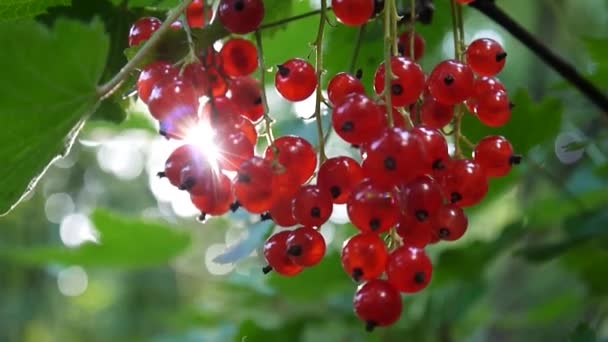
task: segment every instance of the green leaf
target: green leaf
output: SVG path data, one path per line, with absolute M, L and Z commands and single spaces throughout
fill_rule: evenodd
M 514 147 L 516 152 L 524 155 L 532 148 L 543 143 L 556 136 L 561 126 L 563 106 L 560 100 L 555 98 L 546 97 L 539 103 L 534 103 L 530 98 L 528 93 L 524 90 L 520 88 L 512 97 L 512 101 L 515 105 L 510 122 L 501 128 L 490 128 L 483 125 L 472 115 L 465 115 L 463 121 L 462 127 L 465 135 L 474 142 L 476 142 L 489 135 L 501 135 L 507 137 Z
M 68 6 L 71 4 L 71 0 L 5 0 L 0 3 L 0 21 L 10 21 L 27 18 L 34 17 L 40 14 L 45 13 L 48 8 L 58 6 Z
M 0 254 L 1 258 L 8 258 L 15 262 L 32 265 L 63 264 L 73 264 L 92 267 L 108 267 L 143 268 L 165 264 L 185 249 L 190 244 L 190 237 L 185 233 L 170 228 L 163 224 L 142 221 L 138 219 L 123 217 L 106 211 L 98 210 L 92 214 L 91 218 L 99 234 L 99 243 L 87 243 L 76 249 L 70 249 L 66 247 L 5 248 Z
M 173 8 L 177 6 L 180 2 L 180 0 L 128 0 L 128 8 L 147 8 L 159 11 L 164 10 L 168 10 Z M 120 3 L 120 0 L 111 0 L 116 3 L 116 2 Z
M 568 339 L 569 342 L 597 342 L 597 335 L 595 331 L 590 327 L 588 323 L 584 322 L 580 322 L 577 326 L 575 330 L 571 333 Z
M 4 134 L 0 135 L 0 159 L 5 166 L 0 171 L 0 214 L 8 212 L 24 193 L 30 190 L 52 160 L 59 155 L 67 153 L 84 120 L 95 108 L 97 101 L 96 86 L 104 70 L 109 43 L 102 24 L 97 20 L 89 25 L 60 18 L 51 30 L 39 23 L 29 22 L 0 24 L 0 45 L 3 51 L 0 57 L 0 68 L 4 71 L 0 81 L 0 115 L 3 119 Z

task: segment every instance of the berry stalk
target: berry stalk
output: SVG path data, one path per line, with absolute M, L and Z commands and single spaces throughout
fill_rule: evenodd
M 325 0 L 321 0 L 320 18 L 318 31 L 315 43 L 316 55 L 316 62 L 315 66 L 318 84 L 316 90 L 315 114 L 319 144 L 319 162 L 322 163 L 327 159 L 325 152 L 325 145 L 321 112 L 321 102 L 323 101 L 323 97 L 321 85 L 321 80 L 323 72 L 323 46 L 324 30 L 326 21 L 327 1 Z
M 464 31 L 462 13 L 462 6 L 456 3 L 456 0 L 450 0 L 452 18 L 454 41 L 455 59 L 462 62 L 464 57 L 463 48 L 465 46 L 464 39 Z M 462 152 L 461 142 L 462 138 L 462 120 L 464 113 L 462 105 L 458 105 L 454 107 L 455 112 L 454 119 L 455 156 L 464 160 L 464 156 Z
M 260 78 L 262 97 L 262 103 L 264 110 L 263 119 L 265 123 L 265 135 L 269 146 L 274 146 L 274 139 L 272 131 L 272 124 L 274 120 L 270 117 L 267 99 L 265 84 L 265 75 L 266 71 L 264 59 L 262 39 L 260 30 L 255 32 L 257 50 L 258 48 L 258 61 L 260 72 Z
M 394 0 L 387 0 L 385 4 L 384 13 L 384 37 L 385 81 L 384 94 L 387 119 L 389 127 L 394 127 L 394 121 L 392 113 L 391 88 L 391 81 L 393 80 L 392 65 L 392 57 L 394 53 L 394 46 L 396 41 L 394 33 L 392 29 L 394 19 L 396 19 L 394 14 L 395 8 L 395 4 Z

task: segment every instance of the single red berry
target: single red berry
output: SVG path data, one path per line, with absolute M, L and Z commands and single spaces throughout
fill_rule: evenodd
M 432 225 L 433 235 L 442 240 L 450 241 L 454 241 L 459 239 L 463 236 L 467 229 L 468 223 L 468 219 L 462 208 L 455 205 L 445 205 L 435 215 L 432 220 Z
M 145 67 L 140 74 L 137 83 L 137 89 L 139 98 L 145 103 L 148 103 L 149 98 L 156 83 L 162 80 L 173 79 L 177 77 L 179 70 L 173 67 L 170 63 L 163 61 L 157 61 Z
M 428 221 L 442 207 L 443 199 L 441 188 L 438 182 L 428 176 L 424 175 L 418 177 L 399 188 L 400 202 L 401 210 L 403 215 L 412 217 L 421 222 Z
M 317 186 L 309 185 L 307 186 L 302 186 L 295 196 L 293 206 L 293 215 L 297 222 L 303 225 L 313 227 L 319 227 L 327 221 L 331 215 L 333 210 L 333 205 L 331 195 Z
M 258 121 L 263 117 L 264 109 L 262 98 L 262 90 L 258 81 L 253 78 L 245 76 L 246 77 L 239 77 L 232 80 L 230 84 L 231 97 L 232 101 L 238 109 L 240 114 L 246 117 L 254 123 Z
M 445 137 L 440 131 L 423 126 L 416 126 L 410 132 L 411 136 L 416 140 L 422 153 L 422 156 L 419 163 L 420 165 L 426 173 L 430 173 L 434 170 L 443 168 L 445 163 L 449 160 L 448 147 Z
M 360 286 L 355 295 L 353 304 L 355 312 L 359 318 L 365 322 L 367 331 L 371 331 L 378 326 L 389 326 L 395 323 L 401 316 L 403 306 L 399 292 L 390 284 L 384 280 L 374 279 Z
M 494 93 L 498 91 L 506 91 L 506 89 L 502 83 L 498 79 L 491 77 L 480 77 L 475 80 L 473 93 L 470 98 L 466 101 L 466 105 L 470 112 L 476 114 L 477 112 L 477 104 L 478 100 L 486 96 L 486 94 Z
M 481 166 L 488 177 L 495 178 L 506 176 L 510 172 L 512 165 L 520 163 L 521 157 L 514 154 L 514 149 L 510 142 L 502 136 L 488 136 L 481 140 L 474 149 L 474 161 Z
M 420 109 L 420 119 L 423 124 L 430 128 L 440 129 L 448 125 L 452 120 L 454 116 L 454 106 L 450 105 L 445 105 L 438 101 L 434 98 L 430 96 L 426 96 L 424 100 Z
M 486 93 L 483 97 L 476 99 L 476 112 L 479 119 L 484 125 L 491 127 L 499 127 L 503 126 L 509 122 L 511 117 L 511 103 L 506 92 L 504 91 L 497 91 L 492 93 Z
M 154 118 L 160 121 L 188 116 L 197 117 L 199 101 L 191 84 L 177 78 L 166 83 L 162 82 L 155 85 L 149 98 L 148 103 L 149 111 Z
M 187 190 L 191 195 L 200 196 L 207 194 L 213 191 L 215 187 L 216 178 L 215 175 L 215 171 L 207 158 L 204 156 L 193 158 L 190 163 L 182 168 L 180 175 L 180 179 L 178 188 L 181 190 Z
M 399 248 L 390 254 L 388 259 L 386 271 L 389 283 L 400 292 L 409 293 L 416 293 L 427 287 L 431 280 L 433 271 L 433 267 L 431 262 L 424 250 L 405 246 Z
M 263 20 L 265 12 L 263 0 L 221 0 L 218 9 L 218 13 L 219 19 L 223 25 L 229 32 L 237 34 L 246 34 L 257 30 Z
M 203 214 L 215 216 L 221 216 L 229 211 L 234 200 L 234 196 L 232 190 L 232 185 L 229 178 L 225 175 L 221 173 L 214 174 L 214 185 L 213 190 L 199 196 L 191 195 L 191 201 Z
M 474 41 L 469 45 L 466 51 L 466 56 L 467 62 L 471 69 L 477 74 L 481 76 L 495 76 L 503 69 L 505 64 L 507 55 L 500 43 L 490 38 L 482 38 Z
M 410 31 L 406 31 L 399 36 L 398 41 L 398 50 L 401 55 L 412 59 L 417 61 L 424 56 L 426 44 L 424 39 L 418 32 L 414 32 L 413 38 L 414 42 L 414 54 L 413 59 L 411 54 L 412 32 Z
M 270 271 L 272 269 L 281 275 L 290 277 L 298 274 L 303 271 L 303 267 L 298 265 L 294 264 L 287 254 L 287 239 L 291 236 L 292 232 L 290 231 L 281 231 L 270 237 L 264 244 L 264 255 L 269 267 L 264 269 L 265 272 Z
M 196 159 L 202 158 L 202 153 L 199 148 L 193 145 L 182 145 L 173 151 L 166 161 L 164 172 L 158 174 L 167 178 L 171 184 L 179 188 L 181 181 L 181 175 L 182 169 L 191 163 Z
M 287 195 L 279 195 L 269 211 L 269 213 L 272 219 L 278 226 L 285 227 L 289 227 L 294 226 L 298 223 L 293 214 L 293 196 Z
M 314 147 L 306 140 L 300 137 L 288 135 L 277 138 L 274 142 L 274 145 L 267 148 L 265 152 L 264 158 L 271 162 L 276 161 L 280 164 L 275 173 L 278 183 L 283 186 L 300 186 L 310 179 L 314 172 L 317 166 L 317 156 Z
M 211 19 L 213 13 L 212 13 L 211 9 L 206 6 L 204 0 L 193 0 L 187 8 L 186 11 L 186 17 L 188 24 L 191 28 L 203 28 Z
M 255 145 L 253 145 L 245 133 L 241 131 L 236 131 L 226 135 L 224 130 L 224 135 L 218 136 L 217 143 L 219 154 L 218 163 L 222 169 L 230 171 L 235 171 L 239 169 L 240 165 L 254 156 Z
M 388 251 L 384 242 L 379 235 L 370 233 L 362 233 L 352 237 L 344 243 L 342 250 L 341 259 L 342 265 L 347 274 L 353 278 L 356 282 L 372 280 L 382 275 L 385 269 L 388 256 Z
M 138 20 L 131 26 L 129 34 L 128 41 L 129 47 L 137 46 L 143 42 L 147 41 L 152 35 L 163 23 L 157 18 L 153 17 L 145 17 Z
M 258 54 L 256 46 L 248 40 L 238 38 L 234 38 L 227 41 L 223 46 L 219 53 L 223 63 L 222 68 L 225 74 L 231 77 L 247 76 L 253 73 L 258 68 Z
M 197 62 L 189 64 L 184 68 L 183 74 L 183 78 L 186 82 L 190 82 L 195 92 L 198 97 L 204 96 L 208 96 L 211 88 L 210 81 L 210 77 L 206 68 L 202 64 Z
M 338 20 L 345 25 L 352 26 L 360 26 L 364 24 L 373 16 L 374 10 L 374 0 L 332 0 L 332 9 Z
M 327 87 L 327 90 L 329 101 L 335 106 L 341 103 L 348 95 L 353 94 L 358 94 L 365 95 L 365 90 L 361 80 L 355 77 L 350 74 L 342 72 L 335 75 L 330 81 Z
M 456 60 L 446 60 L 435 67 L 428 79 L 428 87 L 430 94 L 440 102 L 446 105 L 454 105 L 464 101 L 470 97 L 473 93 L 474 83 L 474 75 L 470 67 Z
M 235 196 L 241 205 L 248 211 L 252 213 L 262 213 L 268 211 L 274 203 L 273 180 L 273 175 L 272 164 L 268 161 L 259 157 L 253 157 L 240 165 L 233 187 Z
M 391 102 L 394 107 L 408 106 L 416 102 L 424 90 L 425 84 L 425 76 L 420 65 L 408 58 L 395 56 L 391 58 L 391 70 L 395 77 L 391 82 Z M 385 66 L 383 62 L 376 71 L 374 81 L 374 87 L 376 94 L 381 95 L 385 89 Z
M 396 232 L 403 240 L 404 246 L 419 248 L 423 248 L 431 243 L 432 233 L 432 228 L 431 221 L 427 220 L 422 222 L 415 217 L 410 215 L 401 215 L 398 223 L 396 227 Z
M 361 94 L 351 94 L 338 105 L 334 109 L 332 115 L 332 124 L 335 131 L 344 141 L 353 144 L 361 144 L 369 142 L 378 137 L 386 126 L 386 119 L 379 107 L 366 96 Z
M 317 265 L 324 257 L 326 250 L 326 244 L 324 238 L 317 230 L 310 227 L 301 227 L 291 232 L 287 240 L 287 254 L 294 264 L 306 267 L 311 267 Z
M 487 193 L 489 188 L 488 179 L 484 171 L 480 165 L 470 160 L 460 159 L 450 161 L 443 170 L 437 171 L 438 179 L 443 189 L 444 195 L 447 197 L 448 201 L 461 207 L 468 207 L 480 203 Z
M 335 204 L 342 204 L 346 203 L 352 191 L 360 182 L 363 178 L 363 172 L 361 167 L 355 159 L 343 156 L 328 159 L 320 166 L 317 177 L 317 187 L 330 193 Z
M 314 67 L 309 63 L 302 59 L 296 58 L 287 61 L 283 64 L 278 66 L 278 71 L 275 77 L 275 86 L 280 95 L 284 98 L 289 101 L 295 102 L 304 100 L 313 94 L 317 86 L 317 76 Z
M 361 182 L 352 192 L 350 197 L 347 202 L 347 210 L 349 218 L 354 226 L 363 232 L 371 232 L 379 234 L 387 231 L 397 223 L 399 215 L 399 208 L 396 194 L 391 190 L 387 190 L 377 186 L 368 179 Z

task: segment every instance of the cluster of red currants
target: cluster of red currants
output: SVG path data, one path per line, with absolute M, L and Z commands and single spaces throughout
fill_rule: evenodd
M 500 44 L 490 39 L 480 39 L 471 43 L 466 51 L 466 61 L 450 60 L 439 63 L 427 77 L 416 61 L 424 55 L 425 41 L 416 33 L 405 32 L 399 38 L 399 54 L 390 60 L 393 77 L 387 84 L 384 62 L 377 68 L 374 80 L 375 97 L 368 96 L 360 79 L 348 73 L 338 73 L 328 83 L 327 96 L 333 110 L 331 116 L 333 130 L 343 140 L 361 150 L 361 162 L 345 155 L 319 160 L 312 144 L 301 137 L 283 136 L 272 140 L 262 156 L 254 155 L 258 136 L 255 124 L 266 115 L 262 86 L 251 75 L 258 67 L 258 50 L 250 41 L 240 38 L 229 38 L 218 53 L 211 47 L 199 55 L 197 61 L 174 66 L 164 61 L 157 61 L 142 69 L 137 85 L 139 97 L 148 105 L 151 115 L 159 121 L 161 133 L 170 138 L 183 139 L 194 126 L 208 126 L 219 152 L 213 154 L 194 144 L 182 145 L 170 155 L 161 174 L 175 186 L 190 193 L 193 204 L 205 215 L 222 215 L 239 207 L 273 221 L 279 227 L 299 227 L 294 230 L 283 230 L 271 236 L 264 245 L 264 255 L 268 264 L 263 270 L 291 277 L 319 263 L 325 255 L 326 244 L 319 230 L 330 219 L 334 204 L 345 204 L 350 221 L 361 232 L 344 243 L 341 261 L 346 272 L 355 282 L 364 282 L 355 293 L 354 309 L 370 330 L 377 326 L 388 326 L 397 321 L 402 311 L 401 293 L 415 293 L 427 287 L 431 280 L 433 267 L 425 251 L 426 245 L 460 239 L 467 229 L 468 221 L 463 209 L 480 203 L 488 191 L 489 179 L 506 175 L 520 160 L 507 140 L 499 136 L 486 137 L 475 146 L 472 158 L 449 154 L 447 140 L 441 129 L 453 122 L 457 110 L 466 108 L 483 123 L 492 127 L 504 125 L 510 118 L 511 106 L 504 86 L 494 77 L 505 66 L 506 54 Z M 305 60 L 296 58 L 279 65 L 275 77 L 275 88 L 285 100 L 296 102 L 310 97 L 320 85 L 317 70 Z M 263 0 L 220 0 L 217 17 L 228 31 L 234 34 L 245 34 L 257 30 L 264 16 Z M 340 22 L 352 26 L 362 25 L 378 12 L 378 0 L 332 0 L 333 11 Z M 130 44 L 135 45 L 147 40 L 160 25 L 159 19 L 144 18 L 134 24 L 129 37 Z M 185 15 L 191 27 L 203 27 L 210 18 L 203 1 L 193 1 Z

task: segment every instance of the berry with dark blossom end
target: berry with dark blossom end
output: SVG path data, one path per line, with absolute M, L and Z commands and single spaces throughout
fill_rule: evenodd
M 219 19 L 223 25 L 229 32 L 237 34 L 246 34 L 255 31 L 260 25 L 264 17 L 265 12 L 263 0 L 221 0 L 218 9 L 218 13 Z
M 290 277 L 298 274 L 303 271 L 303 267 L 294 263 L 290 258 L 287 252 L 287 241 L 293 232 L 289 231 L 281 231 L 271 236 L 264 244 L 264 256 L 268 264 L 263 270 L 265 274 L 273 270 L 281 275 Z
M 280 95 L 288 101 L 296 102 L 304 100 L 313 94 L 318 84 L 317 76 L 314 67 L 308 62 L 299 58 L 288 60 L 288 61 L 278 66 L 278 71 L 275 77 L 275 86 Z
M 348 199 L 352 191 L 363 178 L 363 173 L 361 167 L 357 161 L 349 157 L 343 156 L 328 159 L 320 166 L 317 177 L 317 186 L 329 192 L 332 196 L 333 202 L 337 204 L 344 204 Z
M 472 160 L 462 159 L 448 161 L 444 169 L 435 171 L 435 175 L 442 187 L 444 194 L 449 202 L 461 207 L 468 207 L 480 203 L 487 193 L 489 188 L 488 178 L 482 167 L 477 163 Z
M 352 192 L 350 197 L 347 202 L 347 211 L 352 224 L 362 232 L 370 232 L 379 234 L 387 231 L 396 224 L 399 216 L 399 210 L 397 196 L 393 190 L 377 186 L 368 179 L 366 179 L 359 184 Z
M 352 237 L 345 242 L 342 249 L 341 260 L 343 268 L 348 275 L 352 277 L 354 281 L 358 282 L 371 280 L 381 276 L 384 272 L 388 255 L 388 251 L 386 245 L 379 235 L 371 233 L 362 233 Z
M 423 249 L 420 249 L 404 246 L 397 249 L 390 254 L 388 259 L 386 271 L 388 282 L 400 292 L 409 293 L 415 293 L 420 291 L 428 286 L 432 278 L 433 268 L 431 261 L 426 254 Z
M 482 38 L 474 41 L 469 45 L 465 53 L 467 62 L 471 68 L 477 75 L 484 76 L 494 76 L 501 72 L 505 65 L 507 54 L 499 42 L 489 38 Z
M 513 147 L 507 139 L 501 136 L 489 136 L 482 139 L 475 148 L 473 154 L 475 162 L 479 164 L 483 169 L 486 175 L 491 178 L 496 178 L 506 176 L 511 170 L 514 161 L 517 162 L 517 158 L 512 158 L 515 156 Z
M 234 202 L 234 196 L 232 192 L 232 185 L 229 178 L 220 172 L 219 174 L 213 175 L 214 179 L 213 183 L 212 191 L 207 192 L 200 195 L 191 195 L 191 200 L 195 207 L 205 214 L 216 216 L 220 216 L 231 210 L 232 203 Z
M 447 205 L 440 208 L 440 209 L 433 218 L 431 223 L 433 235 L 441 240 L 450 241 L 455 241 L 461 238 L 466 232 L 468 224 L 468 219 L 462 208 L 455 205 Z
M 426 80 L 424 73 L 419 65 L 412 60 L 405 57 L 395 56 L 391 58 L 391 72 L 395 75 L 395 79 L 391 80 L 391 104 L 395 107 L 407 106 L 415 103 L 424 90 Z M 381 95 L 385 90 L 385 63 L 381 63 L 377 69 L 374 78 L 374 87 L 376 94 Z
M 402 311 L 402 303 L 400 294 L 391 284 L 384 280 L 374 279 L 360 286 L 355 295 L 353 304 L 355 312 L 359 318 L 365 322 L 367 331 L 373 331 L 375 327 L 381 327 L 393 325 L 400 318 Z
M 343 140 L 351 144 L 360 144 L 369 142 L 378 137 L 386 126 L 386 119 L 383 113 L 375 103 L 367 96 L 360 94 L 351 94 L 338 105 L 334 109 L 332 115 L 332 124 L 335 131 Z
M 403 56 L 407 57 L 416 61 L 420 60 L 424 56 L 426 45 L 426 43 L 424 39 L 419 33 L 414 31 L 413 40 L 414 45 L 413 47 L 414 55 L 411 54 L 412 50 L 412 45 L 411 47 L 412 39 L 412 31 L 406 31 L 399 36 L 398 41 L 398 52 Z
M 252 213 L 260 214 L 269 210 L 273 204 L 275 199 L 273 188 L 273 175 L 272 164 L 264 159 L 256 156 L 242 163 L 237 171 L 236 177 L 234 181 L 233 188 L 235 196 L 243 208 Z
M 326 250 L 326 244 L 324 238 L 318 230 L 310 227 L 301 227 L 291 232 L 287 240 L 287 253 L 292 262 L 298 265 L 306 267 L 311 267 L 317 265 L 324 257 Z
M 467 65 L 455 60 L 447 60 L 438 64 L 431 73 L 428 80 L 428 87 L 430 94 L 440 102 L 446 105 L 455 105 L 468 99 L 473 94 L 474 84 L 474 75 L 470 67 Z
M 355 77 L 350 74 L 342 72 L 335 75 L 330 81 L 327 87 L 328 96 L 329 100 L 334 106 L 340 104 L 348 95 L 353 94 L 360 94 L 365 95 L 365 90 L 363 84 L 360 79 Z
M 314 227 L 319 227 L 329 219 L 333 210 L 333 204 L 331 195 L 326 191 L 316 186 L 310 185 L 302 186 L 295 196 L 293 204 L 293 215 L 297 222 L 305 226 Z

